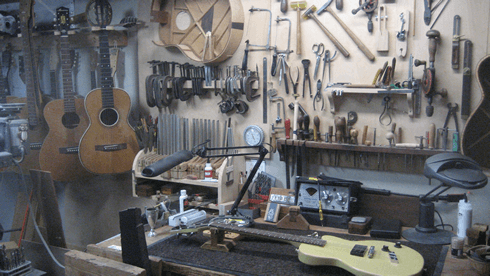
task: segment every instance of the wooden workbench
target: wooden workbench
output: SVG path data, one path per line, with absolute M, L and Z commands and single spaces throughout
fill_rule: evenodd
M 113 260 L 122 262 L 121 252 L 120 248 L 121 244 L 119 235 L 118 235 L 96 244 L 87 245 L 87 253 L 95 255 Z M 454 276 L 458 275 L 475 276 L 479 274 L 472 268 L 470 263 L 466 258 L 460 259 L 453 258 L 448 250 L 441 275 Z M 162 272 L 168 272 L 186 275 L 229 275 L 225 273 L 212 271 L 204 269 L 163 261 L 162 268 Z M 147 237 L 146 240 L 148 245 L 155 243 L 170 235 L 169 231 L 171 229 L 168 225 L 160 228 L 156 229 L 157 235 L 156 237 Z M 348 234 L 347 229 L 342 229 L 310 225 L 311 230 L 344 234 Z M 258 223 L 266 223 L 260 218 L 255 220 Z

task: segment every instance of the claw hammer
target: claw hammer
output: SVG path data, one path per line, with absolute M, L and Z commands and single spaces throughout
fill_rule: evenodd
M 332 9 L 330 6 L 333 0 L 329 0 L 317 11 L 317 15 L 319 15 L 325 11 L 329 12 L 336 20 L 342 27 L 347 33 L 350 37 L 360 49 L 369 60 L 373 61 L 376 58 L 355 34 L 338 16 Z
M 313 5 L 305 11 L 302 16 L 304 20 L 311 18 L 316 22 L 327 36 L 339 50 L 345 57 L 348 57 L 350 54 L 345 48 L 330 32 L 320 21 L 316 16 L 315 13 L 316 9 L 317 10 L 316 6 Z M 330 0 L 331 3 L 332 0 Z

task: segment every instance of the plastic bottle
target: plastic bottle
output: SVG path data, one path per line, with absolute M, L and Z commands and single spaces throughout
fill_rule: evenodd
M 459 206 L 458 215 L 458 223 L 457 236 L 461 238 L 465 238 L 466 236 L 466 230 L 471 227 L 472 219 L 472 205 L 465 199 L 463 199 L 459 201 L 458 208 Z
M 205 176 L 204 180 L 206 181 L 209 181 L 213 179 L 213 169 L 210 162 L 207 162 L 205 167 L 204 170 L 204 178 Z
M 179 198 L 179 201 L 180 213 L 183 213 L 184 211 L 184 200 L 187 199 L 188 196 L 187 195 L 186 190 L 181 190 L 180 192 L 181 194 Z

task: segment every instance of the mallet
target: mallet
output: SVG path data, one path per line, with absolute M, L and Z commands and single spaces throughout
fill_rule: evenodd
M 307 4 L 306 1 L 297 1 L 295 2 L 291 2 L 290 4 L 292 9 L 295 9 L 297 13 L 297 34 L 296 51 L 297 55 L 301 55 L 302 48 L 301 45 L 301 29 L 300 24 L 301 14 L 301 10 L 305 9 Z

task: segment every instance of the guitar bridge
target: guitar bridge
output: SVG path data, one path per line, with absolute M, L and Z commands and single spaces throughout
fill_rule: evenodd
M 127 148 L 127 144 L 125 143 L 121 143 L 123 144 L 119 144 L 101 145 L 96 145 L 95 148 L 96 151 L 107 151 L 105 152 L 113 151 L 122 150 Z
M 79 147 L 77 146 L 75 147 L 67 147 L 59 148 L 59 153 L 62 154 L 78 154 L 79 150 Z

